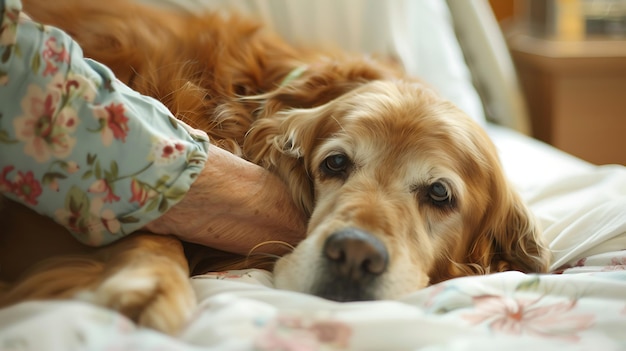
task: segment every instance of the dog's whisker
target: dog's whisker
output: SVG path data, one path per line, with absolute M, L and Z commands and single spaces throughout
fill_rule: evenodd
M 250 254 L 245 258 L 247 259 L 253 257 L 251 256 L 266 257 L 271 258 L 277 260 L 282 256 L 274 254 L 263 252 L 257 252 L 259 253 L 254 253 Z
M 292 251 L 296 248 L 292 245 L 284 241 L 274 240 L 268 240 L 270 241 L 265 241 L 260 243 L 256 245 L 250 249 L 247 255 L 248 257 L 252 255 L 256 249 L 263 246 L 272 244 L 276 244 L 284 246 L 288 248 Z
M 253 247 L 248 253 L 245 258 L 245 266 L 248 267 L 256 266 L 259 263 L 255 261 L 255 264 L 252 264 L 250 261 L 254 258 L 263 262 L 267 263 L 269 261 L 261 260 L 265 258 L 267 259 L 271 259 L 271 261 L 276 261 L 282 257 L 279 255 L 266 252 L 255 252 L 257 249 L 266 245 L 276 244 L 288 247 L 292 252 L 295 248 L 294 246 L 286 242 L 282 241 L 273 241 L 269 240 L 271 241 L 266 241 L 258 244 Z

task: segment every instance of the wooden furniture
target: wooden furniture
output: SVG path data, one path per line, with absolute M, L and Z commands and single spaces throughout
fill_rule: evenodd
M 599 41 L 554 41 L 536 38 L 524 35 L 517 35 L 510 38 L 509 45 L 526 98 L 535 137 L 569 153 L 596 164 L 618 163 L 626 165 L 626 41 L 613 40 Z

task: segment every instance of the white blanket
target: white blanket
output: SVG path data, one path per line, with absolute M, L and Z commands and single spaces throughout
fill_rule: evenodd
M 77 301 L 25 303 L 0 310 L 0 350 L 289 350 L 407 350 L 411 349 L 436 350 L 626 350 L 626 188 L 626 169 L 622 166 L 593 166 L 527 138 L 497 127 L 489 126 L 489 131 L 500 150 L 507 173 L 530 204 L 543 226 L 555 259 L 551 269 L 563 274 L 529 275 L 513 272 L 450 280 L 413 293 L 395 301 L 335 303 L 312 296 L 273 289 L 271 273 L 257 270 L 212 273 L 191 278 L 200 304 L 192 320 L 179 336 L 171 337 L 137 327 L 118 313 Z

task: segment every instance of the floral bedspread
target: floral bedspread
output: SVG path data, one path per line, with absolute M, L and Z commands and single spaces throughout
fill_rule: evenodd
M 501 151 L 506 171 L 525 197 L 542 226 L 554 257 L 550 275 L 533 275 L 511 272 L 449 280 L 392 301 L 338 303 L 307 295 L 274 289 L 271 274 L 261 270 L 217 272 L 191 278 L 200 305 L 188 326 L 176 337 L 167 336 L 135 325 L 118 313 L 78 301 L 25 303 L 0 310 L 0 351 L 45 350 L 134 350 L 282 350 L 286 351 L 331 350 L 518 350 L 528 351 L 559 350 L 626 350 L 626 166 L 597 167 L 556 154 L 549 157 L 554 151 L 498 130 L 490 130 L 491 134 Z
M 137 327 L 124 317 L 114 312 L 77 301 L 57 302 L 31 302 L 0 310 L 0 350 L 273 350 L 501 350 L 556 349 L 579 350 L 625 350 L 626 344 L 626 252 L 616 252 L 606 266 L 583 266 L 590 272 L 572 273 L 581 267 L 566 270 L 563 274 L 531 275 L 509 272 L 485 276 L 455 279 L 427 288 L 395 301 L 337 303 L 302 294 L 276 290 L 271 287 L 271 274 L 258 270 L 222 272 L 194 277 L 192 281 L 201 303 L 188 327 L 175 338 Z

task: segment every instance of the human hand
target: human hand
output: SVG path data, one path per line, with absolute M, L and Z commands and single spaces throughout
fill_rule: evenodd
M 251 251 L 273 254 L 285 254 L 291 250 L 288 245 L 294 246 L 304 238 L 306 229 L 306 218 L 296 207 L 291 198 L 286 185 L 276 176 L 261 167 L 240 158 L 211 144 L 206 165 L 184 198 L 159 218 L 147 224 L 144 229 L 159 234 L 174 234 L 182 240 L 248 256 Z M 275 244 L 282 241 L 287 244 Z

